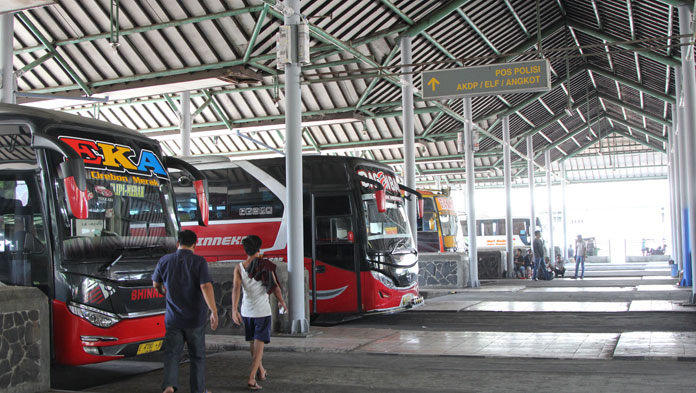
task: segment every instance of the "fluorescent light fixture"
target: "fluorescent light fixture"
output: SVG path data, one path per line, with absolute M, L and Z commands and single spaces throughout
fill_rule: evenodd
M 24 105 L 38 108 L 51 109 L 63 108 L 65 107 L 83 105 L 91 103 L 103 103 L 108 101 L 108 98 L 86 97 L 80 97 L 62 96 L 39 94 L 16 92 L 15 96 L 19 98 L 39 99 L 39 101 L 33 101 L 22 104 Z
M 230 84 L 222 79 L 214 78 L 207 78 L 205 79 L 168 83 L 159 85 L 128 88 L 124 88 L 119 90 L 107 92 L 102 94 L 94 94 L 94 96 L 101 97 L 107 97 L 111 100 L 122 100 L 143 97 L 177 93 L 185 91 L 190 91 L 201 90 L 225 86 Z
M 115 101 L 183 92 L 209 89 L 239 84 L 254 84 L 262 81 L 262 75 L 241 66 L 234 66 L 225 68 L 161 77 L 129 82 L 97 86 L 92 88 L 93 93 L 91 97 L 83 97 L 81 91 L 76 91 L 61 96 L 57 95 L 45 94 L 40 97 L 43 101 L 39 102 L 35 101 L 37 97 L 23 96 L 33 102 L 19 102 L 24 105 L 53 109 L 83 104 L 63 100 L 72 98 L 81 99 L 96 98 L 102 100 Z M 54 100 L 59 101 L 55 103 L 46 102 Z
M 276 120 L 269 122 L 241 123 L 237 125 L 235 123 L 233 131 L 226 128 L 207 129 L 204 131 L 198 131 L 192 130 L 190 137 L 192 139 L 196 138 L 222 136 L 225 135 L 236 135 L 237 131 L 244 132 L 254 132 L 278 130 L 285 131 L 285 122 L 280 123 Z M 360 114 L 348 112 L 348 113 L 327 115 L 327 116 L 306 116 L 301 123 L 301 127 L 335 125 L 358 122 L 362 122 L 364 119 Z M 181 139 L 180 132 L 168 132 L 159 134 L 151 133 L 146 133 L 147 136 L 159 141 L 172 141 Z
M 403 148 L 405 144 L 401 143 L 380 144 L 379 141 L 375 141 L 375 144 L 359 145 L 350 146 L 338 148 L 321 148 L 322 152 L 341 153 L 356 151 L 368 151 L 375 150 L 392 149 L 396 149 Z M 413 146 L 420 148 L 426 145 L 422 142 L 415 142 Z M 421 164 L 418 161 L 417 164 Z
M 2 0 L 0 3 L 0 14 L 11 13 L 36 7 L 41 7 L 43 6 L 56 4 L 56 0 Z

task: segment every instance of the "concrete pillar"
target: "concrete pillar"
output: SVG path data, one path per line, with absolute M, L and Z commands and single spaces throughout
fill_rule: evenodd
M 15 103 L 14 92 L 15 88 L 15 84 L 13 66 L 13 31 L 14 13 L 10 13 L 0 15 L 0 66 L 2 70 L 1 78 L 1 93 L 0 102 L 5 103 Z
M 288 212 L 287 245 L 289 280 L 289 299 L 290 326 L 289 330 L 291 334 L 303 334 L 309 332 L 309 321 L 305 318 L 304 303 L 304 274 L 302 184 L 301 116 L 301 99 L 300 76 L 301 67 L 297 57 L 298 53 L 299 41 L 297 25 L 301 24 L 300 15 L 300 0 L 286 0 L 285 5 L 293 11 L 292 15 L 284 17 L 284 24 L 293 26 L 290 40 L 294 57 L 289 64 L 285 64 L 285 97 L 286 145 L 285 149 L 286 157 L 286 168 Z
M 473 120 L 471 98 L 466 96 L 463 100 L 463 116 L 465 120 L 464 124 L 465 154 L 467 194 L 467 217 L 468 231 L 469 253 L 469 262 L 470 270 L 468 286 L 474 288 L 480 287 L 478 275 L 478 263 L 476 237 L 476 226 L 475 203 L 475 172 L 473 145 Z
M 681 52 L 683 101 L 684 105 L 684 115 L 682 123 L 685 139 L 685 149 L 689 154 L 685 154 L 687 175 L 687 207 L 690 259 L 690 266 L 684 266 L 684 286 L 692 286 L 692 304 L 696 299 L 696 286 L 691 285 L 693 278 L 696 274 L 696 264 L 693 252 L 696 248 L 696 155 L 692 153 L 696 151 L 696 121 L 694 117 L 696 113 L 696 80 L 693 50 L 688 57 L 690 38 L 693 34 L 690 24 L 692 16 L 689 6 L 679 6 L 679 19 L 681 42 L 684 46 Z
M 401 78 L 403 82 L 402 87 L 402 97 L 404 152 L 404 174 L 406 186 L 416 190 L 415 171 L 415 141 L 414 118 L 413 83 L 412 66 L 403 66 L 401 70 L 403 73 Z M 409 222 L 414 240 L 414 244 L 417 244 L 417 201 L 414 195 L 407 203 L 407 211 Z M 411 37 L 401 37 L 400 41 L 402 66 L 412 64 Z
M 182 152 L 182 156 L 190 156 L 191 154 L 190 148 L 191 132 L 191 126 L 190 95 L 190 91 L 183 91 L 180 96 L 180 128 Z
M 507 260 L 507 265 L 508 277 L 515 277 L 513 255 L 514 257 L 513 236 L 513 229 L 511 201 L 511 168 L 510 145 L 510 139 L 509 116 L 505 116 L 502 123 L 503 135 L 503 147 L 504 169 L 504 183 L 506 199 L 506 215 L 505 228 L 506 238 Z
M 566 164 L 564 159 L 561 163 L 561 175 L 562 207 L 562 215 L 563 237 L 563 244 L 562 248 L 563 258 L 565 260 L 569 257 L 568 253 L 568 249 L 567 224 L 566 196 L 566 175 Z
M 548 255 L 550 261 L 553 265 L 555 259 L 555 255 L 553 232 L 553 220 L 552 197 L 551 171 L 552 172 L 550 153 L 552 152 L 548 149 L 544 153 L 545 158 L 546 180 L 547 191 L 548 199 L 548 210 L 549 214 L 548 227 L 548 236 L 544 236 L 548 242 L 547 247 L 548 245 L 549 250 Z
M 530 247 L 533 253 L 533 247 L 534 233 L 536 229 L 535 202 L 534 204 L 534 163 L 533 156 L 534 158 L 533 137 L 531 136 L 527 136 L 527 154 L 529 158 L 528 165 L 528 177 L 530 197 L 530 224 L 528 238 L 530 242 Z

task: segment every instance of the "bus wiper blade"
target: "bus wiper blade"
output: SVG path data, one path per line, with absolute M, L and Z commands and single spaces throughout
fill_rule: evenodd
M 404 238 L 400 238 L 402 239 L 397 240 L 389 253 L 390 254 L 394 254 L 394 253 L 398 247 L 406 242 L 406 239 Z
M 127 253 L 135 251 L 147 250 L 151 250 L 159 248 L 166 252 L 165 246 L 159 245 L 149 245 L 147 246 L 138 246 L 122 247 L 118 247 L 115 249 L 122 251 L 117 258 L 112 261 L 104 263 L 98 270 L 100 272 L 104 272 L 108 270 L 121 260 L 124 256 Z M 150 254 L 145 256 L 151 256 Z

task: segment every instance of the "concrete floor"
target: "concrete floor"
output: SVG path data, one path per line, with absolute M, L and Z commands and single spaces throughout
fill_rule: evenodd
M 493 392 L 523 391 L 552 392 L 691 392 L 696 390 L 696 307 L 685 305 L 690 297 L 690 288 L 677 288 L 666 263 L 642 263 L 629 265 L 587 265 L 585 280 L 557 279 L 549 282 L 511 279 L 486 282 L 481 289 L 449 290 L 423 290 L 427 297 L 425 306 L 405 313 L 373 316 L 331 327 L 311 327 L 312 334 L 309 338 L 273 337 L 263 362 L 271 372 L 264 390 L 282 392 L 353 392 L 357 391 L 414 392 L 470 391 Z M 162 376 L 159 360 L 156 355 L 145 361 L 124 360 L 105 364 L 61 369 L 62 376 L 54 379 L 54 388 L 78 388 L 95 392 L 158 391 Z M 245 377 L 249 364 L 248 346 L 240 336 L 207 336 L 207 343 L 211 352 L 207 368 L 208 386 L 213 392 L 245 391 Z M 181 366 L 181 392 L 187 392 L 188 364 Z M 104 379 L 89 382 L 75 378 L 80 375 L 105 375 Z

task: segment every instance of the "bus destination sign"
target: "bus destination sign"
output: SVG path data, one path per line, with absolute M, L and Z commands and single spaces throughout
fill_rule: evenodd
M 521 93 L 543 91 L 548 91 L 551 87 L 550 68 L 548 59 L 536 60 L 512 63 L 487 65 L 443 70 L 428 71 L 422 72 L 422 91 L 424 99 L 436 99 L 441 98 L 486 95 L 495 95 L 511 93 Z

